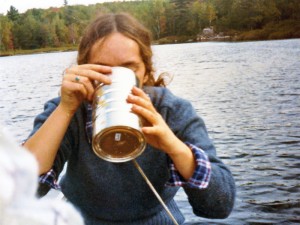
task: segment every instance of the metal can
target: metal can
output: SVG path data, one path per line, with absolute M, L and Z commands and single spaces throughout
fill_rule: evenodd
M 93 113 L 92 117 L 93 125 L 93 135 L 92 144 L 93 150 L 97 156 L 107 161 L 114 162 L 125 162 L 133 159 L 140 155 L 145 150 L 146 142 L 143 134 L 141 131 L 141 122 L 139 116 L 131 111 L 131 104 L 127 103 L 126 99 L 131 92 L 133 86 L 139 86 L 139 81 L 133 71 L 124 67 L 112 67 L 112 73 L 108 75 L 112 81 L 110 85 L 99 84 L 96 89 L 93 101 Z

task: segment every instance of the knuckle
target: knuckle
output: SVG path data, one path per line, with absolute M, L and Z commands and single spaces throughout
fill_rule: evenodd
M 80 83 L 76 83 L 76 89 L 79 90 L 83 90 L 84 89 L 84 85 Z
M 152 103 L 151 103 L 148 101 L 146 101 L 145 104 L 146 107 L 148 108 L 152 107 Z
M 83 76 L 81 78 L 81 82 L 83 83 L 87 83 L 88 79 L 87 77 Z
M 63 77 L 63 81 L 64 81 L 69 79 L 69 73 L 67 71 Z
M 94 77 L 94 71 L 90 70 L 87 71 L 87 76 L 91 78 Z

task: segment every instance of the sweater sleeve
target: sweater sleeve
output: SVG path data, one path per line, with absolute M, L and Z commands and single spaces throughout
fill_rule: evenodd
M 189 185 L 184 185 L 183 187 L 188 197 L 188 200 L 192 207 L 195 215 L 208 218 L 224 218 L 228 217 L 233 208 L 235 196 L 235 183 L 232 175 L 228 167 L 217 157 L 215 148 L 208 135 L 204 121 L 197 114 L 191 103 L 187 101 L 169 94 L 167 103 L 165 103 L 164 108 L 161 113 L 170 127 L 178 138 L 184 142 L 189 143 L 203 150 L 207 156 L 211 166 L 211 170 L 210 179 L 207 187 L 203 189 L 194 188 Z
M 171 160 L 170 158 L 169 162 L 169 168 L 171 176 L 170 180 L 166 184 L 166 185 L 173 186 L 189 186 L 187 187 L 202 189 L 207 188 L 210 179 L 211 171 L 211 166 L 207 156 L 204 151 L 197 147 L 191 144 L 187 143 L 186 143 L 189 147 L 193 153 L 196 163 L 196 167 L 194 172 L 191 178 L 187 181 L 182 177 Z
M 72 139 L 68 137 L 71 135 L 67 132 L 61 145 L 59 150 L 58 151 L 52 168 L 46 173 L 41 175 L 39 178 L 38 196 L 42 197 L 48 193 L 51 187 L 52 188 L 59 189 L 59 184 L 58 186 L 57 182 L 59 175 L 63 169 L 64 165 L 67 160 L 70 153 L 71 146 L 71 142 L 68 140 Z M 60 100 L 60 98 L 55 98 L 45 103 L 44 107 L 44 111 L 40 114 L 35 117 L 33 129 L 29 136 L 30 137 L 39 129 L 48 118 L 58 105 Z

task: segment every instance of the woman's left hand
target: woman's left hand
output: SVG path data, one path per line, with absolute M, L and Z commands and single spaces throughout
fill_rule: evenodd
M 158 149 L 163 151 L 170 156 L 175 166 L 181 175 L 187 180 L 193 175 L 196 165 L 196 163 L 192 152 L 187 145 L 180 140 L 172 131 L 166 123 L 162 117 L 156 110 L 151 101 L 148 95 L 142 90 L 136 87 L 132 88 L 132 94 L 129 95 L 127 99 L 128 103 L 132 103 L 132 111 L 140 116 L 143 124 L 142 131 L 146 139 L 147 143 Z
M 168 154 L 172 154 L 172 145 L 176 143 L 178 139 L 171 130 L 162 117 L 156 110 L 153 105 L 149 96 L 141 89 L 133 86 L 132 93 L 128 97 L 127 101 L 132 104 L 132 111 L 137 114 L 142 118 L 142 131 L 145 136 L 147 143 L 167 153 Z

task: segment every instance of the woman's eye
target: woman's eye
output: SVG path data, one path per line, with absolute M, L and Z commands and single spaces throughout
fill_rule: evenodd
M 132 66 L 128 66 L 127 68 L 132 70 L 132 71 L 136 73 L 138 69 L 136 68 L 138 67 Z

